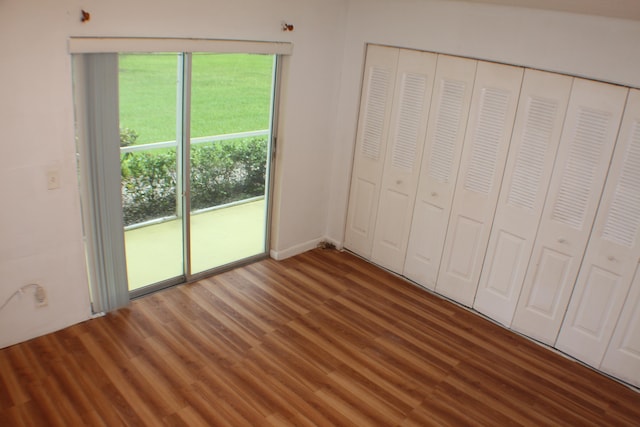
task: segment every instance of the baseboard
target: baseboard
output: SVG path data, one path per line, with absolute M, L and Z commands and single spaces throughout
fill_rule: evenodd
M 327 237 L 321 237 L 282 250 L 278 250 L 270 249 L 270 255 L 272 259 L 278 260 L 282 260 L 305 252 L 315 248 L 322 242 L 327 242 L 333 244 L 338 250 L 342 250 L 343 246 L 343 243 Z
M 278 260 L 282 260 L 302 253 L 310 250 L 316 248 L 323 238 L 318 238 L 281 250 L 271 250 L 270 253 L 271 258 Z

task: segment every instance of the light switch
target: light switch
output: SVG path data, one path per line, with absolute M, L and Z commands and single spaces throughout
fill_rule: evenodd
M 47 188 L 50 190 L 56 189 L 60 188 L 60 181 L 59 172 L 56 168 L 56 170 L 48 170 L 47 173 Z

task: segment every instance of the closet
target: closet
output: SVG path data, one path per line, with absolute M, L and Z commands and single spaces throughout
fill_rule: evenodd
M 550 345 L 554 343 L 561 325 L 589 237 L 602 189 L 607 173 L 626 98 L 627 89 L 620 87 L 576 78 L 573 84 L 559 148 L 546 200 L 528 268 L 511 328 Z
M 386 153 L 387 142 L 391 113 L 391 109 L 396 80 L 398 60 L 400 53 L 399 49 L 377 46 L 371 46 L 367 51 L 355 148 L 350 197 L 348 206 L 347 227 L 344 244 L 355 253 L 370 259 L 373 242 L 373 232 L 376 222 L 381 180 Z
M 501 173 L 507 155 L 523 73 L 521 68 L 492 63 L 480 62 L 477 69 L 470 112 L 459 171 L 459 177 L 455 190 L 443 253 L 435 291 L 468 306 L 472 305 L 484 257 L 501 182 Z
M 401 269 L 404 261 L 418 179 L 433 85 L 437 55 L 429 53 L 403 50 L 398 57 L 395 94 L 392 101 L 388 140 L 380 187 L 380 193 L 374 230 L 371 260 L 394 271 Z
M 448 224 L 467 121 L 476 71 L 477 61 L 442 55 L 438 55 L 434 88 L 418 185 L 403 274 L 407 277 L 432 291 L 435 287 Z
M 640 351 L 639 316 L 635 314 L 635 324 L 630 321 L 633 314 L 619 315 L 623 310 L 631 312 L 639 310 L 637 290 L 629 291 L 632 286 L 638 287 L 637 283 L 632 284 L 638 273 L 638 262 L 640 258 L 640 128 L 640 91 L 632 90 L 629 96 L 612 163 L 589 242 L 568 308 L 555 347 L 597 368 L 601 365 L 604 355 L 608 351 L 608 358 L 602 370 L 615 371 L 618 366 L 635 365 L 636 372 L 640 372 Z M 614 330 L 618 335 L 611 341 Z
M 510 144 L 510 148 L 486 256 L 473 308 L 506 326 L 511 324 L 531 255 L 555 160 L 573 79 L 566 76 L 526 69 L 519 101 L 518 114 Z
M 486 315 L 505 326 L 558 349 L 634 385 L 640 385 L 640 161 L 640 91 L 600 82 L 520 67 L 406 49 L 369 45 L 366 56 L 345 235 L 346 248 L 435 292 Z

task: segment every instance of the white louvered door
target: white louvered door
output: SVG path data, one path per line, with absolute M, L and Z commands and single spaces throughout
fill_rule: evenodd
M 437 60 L 437 54 L 408 50 L 400 50 L 388 142 L 373 242 L 371 260 L 395 272 L 401 273 L 404 263 L 423 150 Z
M 574 285 L 589 236 L 609 165 L 627 93 L 626 88 L 575 78 L 553 175 L 534 248 L 512 325 L 513 329 L 550 345 L 555 342 Z
M 515 116 L 523 73 L 522 68 L 479 61 L 476 75 L 469 119 L 460 166 L 460 175 L 457 182 L 443 255 L 436 285 L 436 291 L 467 306 L 472 306 L 487 245 Z
M 533 70 L 526 70 L 521 91 L 518 110 L 502 185 L 484 264 L 474 304 L 476 310 L 507 326 L 511 323 L 531 254 L 555 160 L 573 79 L 567 76 Z
M 600 366 L 601 370 L 630 383 L 640 388 L 640 265 L 637 265 L 631 288 L 628 294 L 612 338 Z
M 354 158 L 344 246 L 367 259 L 371 256 L 380 189 L 386 152 L 386 148 L 399 52 L 397 48 L 369 45 L 367 51 Z
M 640 91 L 632 90 L 629 97 L 605 188 L 589 243 L 568 309 L 555 346 L 560 349 L 595 367 L 599 366 L 607 348 L 633 279 L 640 257 Z
M 422 164 L 403 274 L 403 275 L 429 289 L 435 288 L 451 208 L 467 122 L 477 64 L 475 60 L 439 55 L 438 60 Z
M 421 285 L 476 310 L 518 332 L 562 350 L 591 365 L 640 387 L 640 140 L 640 90 L 541 71 L 419 51 L 370 45 L 367 50 L 344 247 Z

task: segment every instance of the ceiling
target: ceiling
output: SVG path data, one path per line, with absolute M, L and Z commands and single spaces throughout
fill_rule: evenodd
M 488 3 L 519 7 L 524 7 L 577 13 L 627 19 L 640 20 L 640 0 L 462 0 L 477 3 Z

